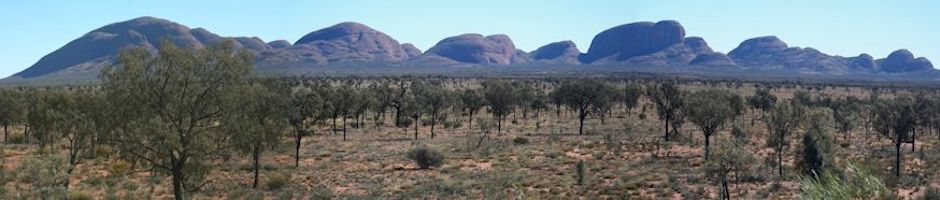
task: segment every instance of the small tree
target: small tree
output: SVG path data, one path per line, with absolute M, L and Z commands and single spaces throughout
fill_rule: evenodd
M 468 127 L 472 127 L 472 122 L 474 114 L 480 110 L 487 103 L 480 91 L 476 90 L 467 89 L 460 92 L 460 100 L 463 110 L 467 112 L 468 116 L 468 123 L 469 123 Z
M 432 139 L 435 137 L 434 128 L 441 116 L 443 111 L 447 110 L 451 105 L 451 98 L 449 93 L 439 85 L 426 84 L 428 85 L 420 85 L 415 89 L 417 105 L 420 105 L 424 110 L 423 112 L 430 116 L 431 122 L 431 130 L 430 134 Z
M 306 125 L 309 120 L 315 122 L 320 120 L 324 117 L 323 113 L 326 109 L 324 105 L 323 99 L 319 93 L 309 87 L 301 86 L 297 86 L 295 87 L 291 87 L 287 100 L 289 123 L 294 130 L 295 154 L 295 167 L 299 167 L 300 152 L 303 136 L 307 134 L 307 129 Z M 317 88 L 315 85 L 313 88 Z
M 624 104 L 628 112 L 629 112 L 638 106 L 639 100 L 641 96 L 644 92 L 644 90 L 642 86 L 638 84 L 629 84 L 625 87 L 624 94 Z
M 114 109 L 133 114 L 122 120 L 125 124 L 121 125 L 125 130 L 117 131 L 110 137 L 123 153 L 134 156 L 146 162 L 155 169 L 171 173 L 174 198 L 179 200 L 186 199 L 185 192 L 196 190 L 202 184 L 189 182 L 198 181 L 210 165 L 205 164 L 210 158 L 225 149 L 217 141 L 227 141 L 230 135 L 219 133 L 220 129 L 216 124 L 227 113 L 233 112 L 228 105 L 231 101 L 232 96 L 236 96 L 247 82 L 253 61 L 253 54 L 245 49 L 235 51 L 234 41 L 226 41 L 217 46 L 195 50 L 187 50 L 165 40 L 156 56 L 143 47 L 123 52 L 118 58 L 115 66 L 106 68 L 103 73 L 105 90 Z
M 288 102 L 277 93 L 266 87 L 260 84 L 254 84 L 242 90 L 242 94 L 238 99 L 233 99 L 236 112 L 233 112 L 226 116 L 222 122 L 228 132 L 236 133 L 233 139 L 238 149 L 250 155 L 253 162 L 252 170 L 254 175 L 252 185 L 253 189 L 258 187 L 260 166 L 260 157 L 264 150 L 275 147 L 279 142 L 281 137 L 288 125 L 289 118 L 287 112 L 289 107 Z
M 892 102 L 883 101 L 877 104 L 877 118 L 875 122 L 875 125 L 880 133 L 891 138 L 894 145 L 895 145 L 896 155 L 894 170 L 896 176 L 900 176 L 901 160 L 901 145 L 910 139 L 910 135 L 914 125 L 914 111 L 912 99 L 908 96 L 899 96 Z
M 806 133 L 803 135 L 802 144 L 802 148 L 799 160 L 797 162 L 798 167 L 802 170 L 803 174 L 809 176 L 815 176 L 828 168 L 831 168 L 834 160 L 831 157 L 831 142 L 830 135 L 832 123 L 831 110 L 827 108 L 817 108 L 812 111 L 809 116 L 809 125 L 806 129 Z
M 484 88 L 484 97 L 487 101 L 491 113 L 495 119 L 497 126 L 497 133 L 501 133 L 502 123 L 505 116 L 512 112 L 512 108 L 516 101 L 515 95 L 515 91 L 511 84 L 503 81 L 491 81 L 483 84 Z
M 647 91 L 650 98 L 656 106 L 657 113 L 659 114 L 659 118 L 663 121 L 664 127 L 664 137 L 665 141 L 669 141 L 669 123 L 675 116 L 677 111 L 683 106 L 682 93 L 679 89 L 674 86 L 672 82 L 665 82 Z
M 775 95 L 771 94 L 769 89 L 765 88 L 761 88 L 756 90 L 754 95 L 747 98 L 747 102 L 751 107 L 751 108 L 759 110 L 765 113 L 773 109 L 777 102 L 777 98 Z
M 715 133 L 735 115 L 732 105 L 726 100 L 735 95 L 725 90 L 709 89 L 690 93 L 686 99 L 686 109 L 688 113 L 689 120 L 697 125 L 700 129 L 705 137 L 705 159 L 708 160 L 709 156 L 709 145 L 710 137 Z
M 733 181 L 735 182 L 740 181 L 740 177 L 746 173 L 752 172 L 754 164 L 758 162 L 756 157 L 744 148 L 744 144 L 736 142 L 724 142 L 724 148 L 718 149 L 713 158 L 713 159 L 707 161 L 705 167 L 706 174 L 721 185 L 720 196 L 724 199 L 730 199 L 729 183 Z
M 22 97 L 21 93 L 13 90 L 0 90 L 0 125 L 2 125 L 4 130 L 4 138 L 3 136 L 4 143 L 8 143 L 9 132 L 9 127 L 16 124 L 21 123 L 24 110 L 23 111 L 23 107 Z
M 579 127 L 579 135 L 583 133 L 584 120 L 589 116 L 604 115 L 611 102 L 611 96 L 614 92 L 613 87 L 606 83 L 594 80 L 577 80 L 579 81 L 568 82 L 557 88 L 559 94 L 561 94 L 565 97 L 563 101 L 568 107 L 577 109 L 578 113 Z
M 802 108 L 797 105 L 790 105 L 790 103 L 783 102 L 776 105 L 769 114 L 769 117 L 765 117 L 768 132 L 771 133 L 767 144 L 773 147 L 776 153 L 778 170 L 778 176 L 783 177 L 783 163 L 782 161 L 784 148 L 787 144 L 786 136 L 792 131 L 799 126 L 802 112 L 797 110 Z

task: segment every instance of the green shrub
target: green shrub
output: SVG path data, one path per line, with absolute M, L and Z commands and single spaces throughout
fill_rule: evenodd
M 426 147 L 419 147 L 411 150 L 407 153 L 407 157 L 412 160 L 417 164 L 420 169 L 428 169 L 433 166 L 433 167 L 437 167 L 442 165 L 444 161 L 444 156 L 440 153 L 434 150 L 430 149 Z
M 74 200 L 93 200 L 92 196 L 88 194 L 78 191 L 72 191 L 67 194 L 67 199 Z
M 413 126 L 413 122 L 414 122 L 412 118 L 403 117 L 399 119 L 399 123 L 401 123 L 397 125 L 399 126 L 397 127 L 402 128 Z
M 524 137 L 516 137 L 512 140 L 513 142 L 513 143 L 518 145 L 527 144 L 529 143 L 529 139 Z
M 934 187 L 928 187 L 925 191 L 923 196 L 922 196 L 918 199 L 927 200 L 940 200 L 940 189 L 938 189 Z
M 265 182 L 264 184 L 267 189 L 270 190 L 278 190 L 284 187 L 288 184 L 290 178 L 286 175 L 282 174 L 274 174 L 270 176 L 269 176 Z
M 123 160 L 118 159 L 111 162 L 111 174 L 117 176 L 125 175 L 130 173 L 132 169 L 132 165 L 128 162 Z
M 814 178 L 811 176 L 803 176 L 801 179 L 799 199 L 892 199 L 895 195 L 889 191 L 882 181 L 872 173 L 866 169 L 858 167 L 854 164 L 849 164 L 841 174 L 837 174 L 828 169 Z
M 577 174 L 577 183 L 579 186 L 583 186 L 584 184 L 585 169 L 585 165 L 583 160 L 579 160 L 579 161 L 576 166 Z

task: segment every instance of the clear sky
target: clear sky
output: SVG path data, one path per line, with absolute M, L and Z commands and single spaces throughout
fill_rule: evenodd
M 774 34 L 792 46 L 813 47 L 829 54 L 848 56 L 869 53 L 880 59 L 894 50 L 904 48 L 911 50 L 915 55 L 940 60 L 940 2 L 928 0 L 843 0 L 839 1 L 801 0 L 776 1 L 762 0 L 638 0 L 487 0 L 465 1 L 423 0 L 319 0 L 315 1 L 179 0 L 105 0 L 83 1 L 39 0 L 0 1 L 0 76 L 5 77 L 29 67 L 45 55 L 90 31 L 101 26 L 142 16 L 153 16 L 177 22 L 193 28 L 202 27 L 224 36 L 257 36 L 266 41 L 284 39 L 293 42 L 309 32 L 346 21 L 360 22 L 382 31 L 403 43 L 412 43 L 424 51 L 443 38 L 465 33 L 508 34 L 519 48 L 530 51 L 550 42 L 573 40 L 584 53 L 595 34 L 613 26 L 640 21 L 678 20 L 685 28 L 688 36 L 701 36 L 717 51 L 728 52 L 745 39 Z

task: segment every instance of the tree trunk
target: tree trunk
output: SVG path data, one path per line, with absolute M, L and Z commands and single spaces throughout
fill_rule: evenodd
M 501 132 L 501 126 L 502 118 L 498 116 L 496 117 L 497 119 L 497 126 L 498 130 L 497 135 L 498 133 L 497 137 Z
M 299 167 L 300 151 L 302 139 L 302 129 L 298 128 L 297 128 L 295 136 L 295 167 Z
M 395 107 L 395 116 L 394 123 L 396 127 L 400 127 L 400 121 L 401 109 L 399 107 Z
M 710 134 L 705 134 L 705 160 L 707 160 L 709 159 L 710 147 L 709 148 L 710 140 L 710 135 L 712 134 L 708 133 Z
M 346 128 L 347 130 L 346 124 L 347 124 L 346 122 L 347 118 L 344 116 L 342 121 L 343 135 L 343 141 L 346 141 L 346 134 L 347 136 Z
M 179 200 L 185 200 L 184 194 L 183 181 L 184 178 L 182 166 L 182 161 L 175 158 L 171 158 L 171 167 L 173 190 L 174 195 L 174 199 Z
M 778 175 L 781 179 L 783 176 L 783 165 L 782 161 L 783 147 L 782 141 L 780 141 L 777 147 L 777 154 L 778 160 L 777 158 L 778 168 Z M 782 136 L 781 138 L 783 138 Z
M 473 117 L 474 112 L 472 111 L 470 111 L 469 114 L 469 120 L 468 124 L 469 122 L 468 127 L 470 129 L 472 129 L 472 125 Z
M 668 114 L 664 121 L 664 125 L 665 129 L 664 134 L 665 141 L 669 141 L 669 123 L 669 119 Z
M 582 108 L 579 114 L 579 135 L 582 135 L 583 133 L 583 127 L 584 121 L 586 117 L 586 114 L 585 116 L 584 112 Z
M 896 150 L 895 172 L 896 177 L 900 177 L 900 171 L 901 147 L 901 142 L 899 136 L 897 136 L 899 141 L 895 142 Z
M 253 153 L 252 154 L 254 163 L 253 164 L 254 177 L 253 181 L 252 188 L 257 188 L 258 186 L 259 179 L 260 157 L 260 144 L 256 144 L 253 149 Z
M 418 138 L 419 120 L 419 117 L 414 117 L 414 140 L 416 141 Z
M 430 133 L 431 135 L 431 139 L 434 139 L 435 137 L 434 129 L 435 127 L 437 117 L 433 115 L 431 117 L 431 123 L 432 121 Z
M 912 126 L 911 137 L 912 135 L 911 145 L 912 143 L 911 151 L 913 152 L 915 151 L 916 137 L 916 126 Z
M 4 125 L 4 143 L 7 144 L 8 142 L 8 136 L 9 134 L 8 125 Z

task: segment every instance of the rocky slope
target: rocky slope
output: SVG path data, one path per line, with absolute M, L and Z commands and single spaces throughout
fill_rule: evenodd
M 200 48 L 214 44 L 224 38 L 203 29 L 191 29 L 183 25 L 162 19 L 150 17 L 141 17 L 127 21 L 111 24 L 92 31 L 70 42 L 61 48 L 43 57 L 36 63 L 25 70 L 13 75 L 25 78 L 34 77 L 65 70 L 72 72 L 94 72 L 103 66 L 111 63 L 122 49 L 136 47 L 142 47 L 154 50 L 161 45 L 161 40 L 165 39 L 177 45 L 187 48 Z M 265 50 L 271 48 L 258 38 L 235 38 L 236 46 L 248 48 L 254 50 Z
M 857 73 L 861 72 L 874 73 L 904 73 L 933 70 L 931 63 L 925 58 L 914 58 L 913 54 L 906 50 L 897 50 L 885 59 L 875 60 L 868 54 L 864 54 L 854 57 L 845 57 L 828 55 L 812 48 L 790 47 L 776 36 L 765 36 L 746 40 L 728 54 L 734 61 L 743 66 L 771 69 L 779 69 L 795 71 L 806 71 L 840 73 Z
M 223 37 L 201 28 L 191 29 L 183 25 L 159 18 L 143 17 L 104 26 L 88 33 L 45 56 L 32 66 L 14 75 L 15 78 L 31 78 L 51 74 L 68 75 L 73 73 L 94 74 L 103 66 L 111 64 L 122 49 L 141 46 L 156 52 L 163 39 L 185 48 L 201 48 L 232 39 L 238 48 L 248 49 L 256 54 L 256 65 L 260 70 L 279 67 L 344 66 L 366 63 L 370 66 L 407 66 L 444 67 L 469 64 L 474 65 L 584 65 L 605 65 L 617 67 L 650 66 L 736 66 L 743 69 L 772 70 L 797 73 L 834 74 L 868 73 L 875 74 L 937 72 L 926 58 L 917 58 L 910 52 L 903 49 L 894 52 L 886 58 L 876 59 L 866 53 L 851 58 L 829 55 L 812 48 L 791 47 L 774 35 L 745 40 L 727 55 L 714 51 L 702 37 L 687 37 L 685 28 L 677 21 L 639 22 L 612 27 L 597 34 L 584 54 L 572 41 L 564 41 L 551 43 L 529 52 L 517 48 L 509 36 L 500 34 L 494 35 L 466 34 L 445 38 L 424 52 L 409 43 L 400 43 L 389 35 L 359 23 L 347 22 L 310 32 L 292 44 L 284 40 L 266 42 L 256 37 Z

